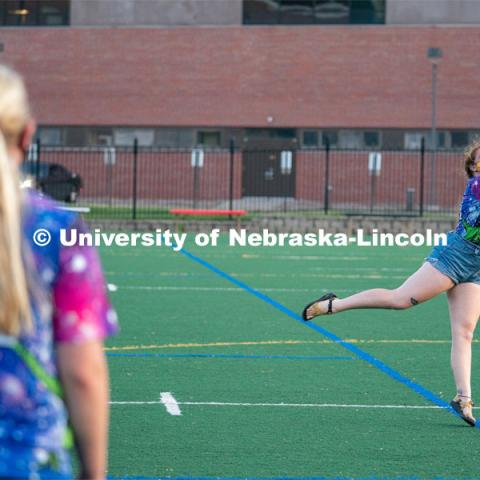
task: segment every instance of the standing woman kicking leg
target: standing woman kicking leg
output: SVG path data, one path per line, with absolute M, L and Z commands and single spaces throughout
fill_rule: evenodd
M 340 300 L 334 293 L 329 293 L 305 306 L 302 314 L 303 320 L 308 321 L 319 315 L 330 314 L 353 309 L 366 308 L 406 309 L 428 300 L 442 293 L 447 292 L 451 320 L 452 340 L 451 363 L 457 389 L 457 394 L 450 404 L 468 424 L 475 426 L 475 421 L 472 412 L 470 377 L 471 367 L 471 344 L 473 335 L 480 312 L 480 141 L 476 141 L 465 150 L 465 169 L 468 180 L 461 207 L 460 216 L 456 229 L 448 234 L 447 245 L 436 246 L 427 258 L 425 263 L 399 287 L 391 290 L 379 288 L 363 291 Z

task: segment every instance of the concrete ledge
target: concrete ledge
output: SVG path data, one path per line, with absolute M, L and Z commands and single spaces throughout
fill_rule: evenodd
M 381 233 L 405 233 L 410 235 L 417 232 L 424 232 L 428 229 L 439 233 L 448 231 L 453 229 L 457 223 L 456 219 L 399 218 L 377 217 L 325 217 L 319 218 L 299 217 L 262 217 L 240 222 L 240 228 L 244 228 L 251 232 L 256 232 L 267 229 L 273 233 L 300 233 L 315 232 L 321 229 L 329 233 L 345 233 L 349 235 L 362 228 L 367 235 L 372 229 L 377 229 Z M 153 231 L 157 229 L 184 232 L 209 232 L 216 227 L 222 231 L 227 231 L 238 226 L 236 221 L 188 220 L 163 220 L 93 220 L 88 222 L 91 229 L 98 228 L 108 231 Z

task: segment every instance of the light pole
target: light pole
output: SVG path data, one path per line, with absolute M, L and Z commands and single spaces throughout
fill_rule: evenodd
M 436 113 L 437 82 L 437 73 L 438 65 L 443 56 L 442 48 L 430 47 L 427 51 L 427 58 L 431 61 L 432 67 L 432 79 L 431 100 L 432 104 L 431 109 L 431 157 L 430 180 L 430 205 L 432 206 L 436 204 L 436 183 L 435 179 L 437 142 Z

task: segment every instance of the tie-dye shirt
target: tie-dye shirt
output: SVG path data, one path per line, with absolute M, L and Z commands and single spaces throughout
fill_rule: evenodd
M 26 262 L 28 274 L 43 295 L 33 295 L 31 300 L 34 326 L 31 332 L 21 335 L 18 341 L 32 355 L 48 375 L 57 377 L 55 345 L 60 342 L 75 343 L 102 339 L 118 330 L 116 314 L 109 304 L 103 274 L 97 253 L 94 248 L 77 246 L 65 247 L 60 244 L 60 229 L 86 230 L 85 226 L 75 213 L 59 209 L 55 202 L 30 190 L 25 196 L 23 219 L 23 236 L 27 246 Z M 7 346 L 8 337 L 3 336 L 0 340 L 0 477 L 17 476 L 28 477 L 47 463 L 57 471 L 68 475 L 70 471 L 70 460 L 64 445 L 67 416 L 63 401 L 48 389 L 38 376 L 34 374 L 13 348 Z M 40 229 L 46 229 L 51 235 L 51 242 L 45 246 L 39 246 L 33 241 L 34 233 Z
M 474 243 L 480 244 L 480 176 L 469 179 L 463 197 L 460 213 L 459 221 L 456 228 L 456 232 L 465 239 Z

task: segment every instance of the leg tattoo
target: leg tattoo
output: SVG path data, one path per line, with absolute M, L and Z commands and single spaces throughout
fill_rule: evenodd
M 418 305 L 419 302 L 413 297 L 411 297 L 410 300 L 412 305 L 414 306 Z

